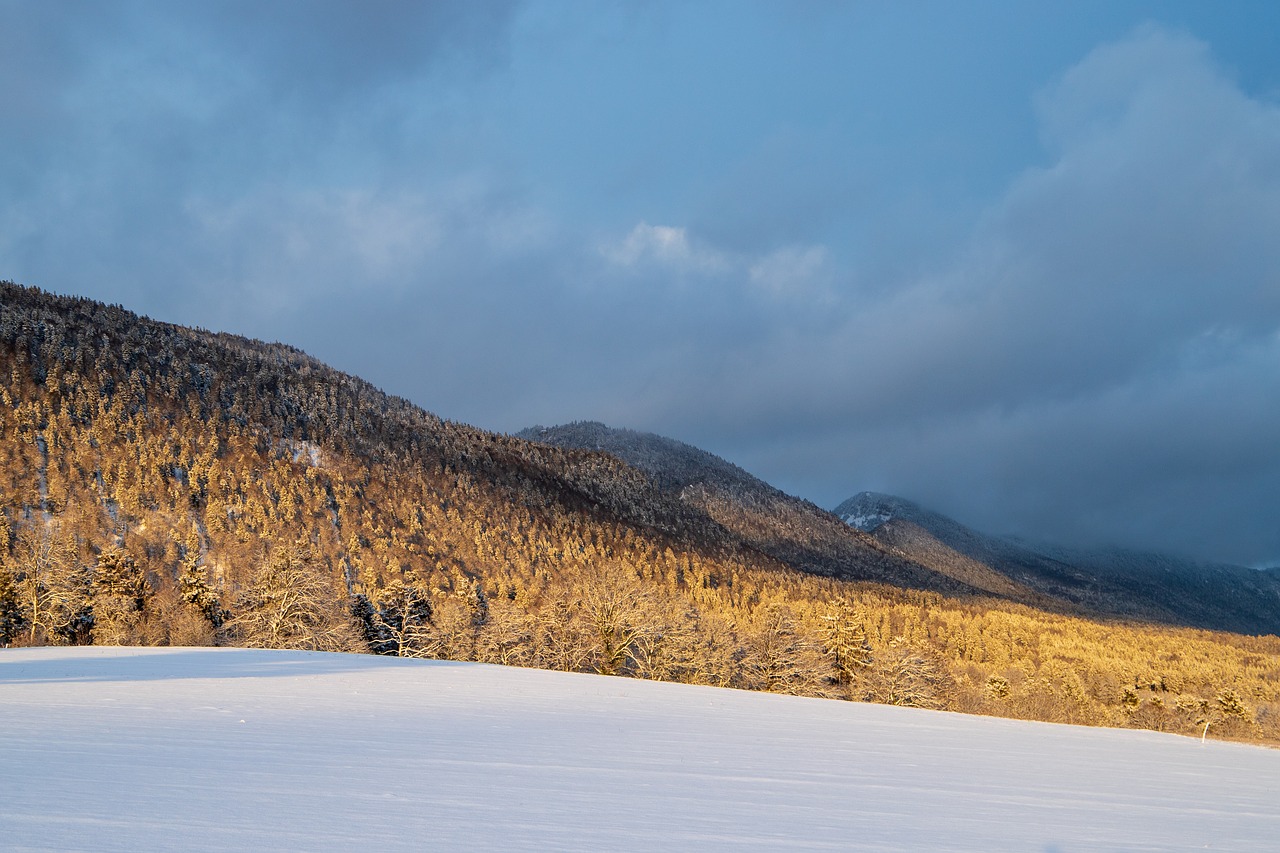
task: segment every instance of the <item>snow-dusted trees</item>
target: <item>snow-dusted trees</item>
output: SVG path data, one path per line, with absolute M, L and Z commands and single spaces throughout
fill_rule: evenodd
M 35 520 L 21 528 L 14 544 L 9 571 L 21 602 L 28 643 L 70 644 L 88 641 L 93 622 L 91 599 L 91 571 L 82 562 L 73 536 L 58 520 Z
M 227 630 L 244 646 L 263 648 L 286 648 L 337 651 L 356 650 L 359 645 L 359 634 L 344 604 L 344 597 L 313 563 L 309 549 L 301 543 L 276 546 L 269 558 L 254 571 L 236 599 L 233 618 L 226 623 Z
M 23 616 L 21 597 L 18 586 L 9 568 L 0 563 L 0 646 L 9 646 L 22 631 L 25 624 Z
M 855 683 L 872 663 L 872 650 L 867 637 L 867 631 L 864 623 L 865 617 L 847 602 L 840 602 L 839 606 L 822 617 L 824 625 L 824 651 L 829 657 L 837 684 L 847 687 Z
M 217 593 L 209 584 L 206 571 L 193 560 L 188 560 L 184 564 L 178 578 L 178 587 L 182 601 L 195 610 L 209 623 L 210 627 L 216 629 L 222 627 L 224 615 Z
M 780 602 L 772 602 L 756 611 L 751 627 L 746 634 L 742 659 L 745 687 L 772 692 L 805 695 L 824 695 L 830 680 L 831 669 L 810 633 L 799 625 L 790 607 Z
M 1280 741 L 1280 640 L 1212 634 L 1162 626 L 1095 622 L 1000 601 L 944 595 L 897 557 L 858 569 L 880 583 L 841 581 L 856 558 L 843 523 L 777 498 L 742 501 L 737 477 L 722 490 L 657 491 L 647 476 L 604 453 L 551 448 L 447 422 L 285 347 L 154 323 L 116 308 L 0 284 L 0 642 L 17 643 L 134 642 L 352 648 L 916 704 L 1063 721 L 1146 725 L 1175 731 L 1263 731 Z M 819 567 L 824 578 L 787 568 Z
M 143 639 L 143 623 L 147 615 L 148 604 L 155 593 L 143 572 L 133 557 L 117 548 L 113 548 L 100 553 L 92 577 L 93 642 L 100 645 L 127 645 L 140 643 Z
M 418 582 L 397 579 L 380 592 L 376 604 L 368 603 L 366 609 L 360 614 L 372 649 L 377 652 L 405 657 L 425 657 L 432 644 L 432 610 L 429 592 Z
M 896 637 L 887 647 L 873 656 L 870 665 L 860 681 L 862 696 L 866 700 L 887 704 L 928 708 L 945 708 L 951 699 L 952 680 L 945 665 L 931 652 L 913 646 Z

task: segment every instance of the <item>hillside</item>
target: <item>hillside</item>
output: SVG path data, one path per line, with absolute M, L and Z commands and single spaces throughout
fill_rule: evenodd
M 184 559 L 201 560 L 210 553 L 214 532 L 236 529 L 239 540 L 284 538 L 276 526 L 311 528 L 328 519 L 345 585 L 359 587 L 361 567 L 377 575 L 385 567 L 406 570 L 412 557 L 431 556 L 435 568 L 464 567 L 474 552 L 499 543 L 433 542 L 427 530 L 453 538 L 484 539 L 490 525 L 501 526 L 504 539 L 554 539 L 556 550 L 590 551 L 588 541 L 643 536 L 649 548 L 681 544 L 701 556 L 742 566 L 778 567 L 747 550 L 712 522 L 653 489 L 642 475 L 604 454 L 560 451 L 449 422 L 315 361 L 296 349 L 150 321 L 119 308 L 0 283 L 0 353 L 7 382 L 2 395 L 11 420 L 4 436 L 10 477 L 3 496 L 10 533 L 38 515 L 102 512 L 94 521 L 103 533 L 123 539 L 144 525 L 140 517 L 168 509 L 189 540 L 173 543 Z M 381 565 L 364 565 L 364 549 L 376 541 Z M 385 523 L 380 533 L 366 528 L 368 520 Z M 531 552 L 543 543 L 524 543 Z
M 518 437 L 560 448 L 603 451 L 643 471 L 657 488 L 685 506 L 707 515 L 750 547 L 800 571 L 849 580 L 868 580 L 955 593 L 987 593 L 1026 601 L 1031 593 L 994 571 L 956 572 L 930 564 L 903 559 L 882 546 L 877 540 L 809 502 L 788 495 L 718 457 L 680 441 L 652 434 L 612 428 L 593 421 L 550 427 L 533 427 L 518 433 Z
M 130 650 L 84 648 L 0 650 L 0 819 L 7 849 L 25 851 L 212 851 L 629 850 L 835 850 L 890 851 L 1273 850 L 1280 828 L 1273 792 L 1280 789 L 1280 751 L 1143 732 L 1106 731 L 560 673 L 347 655 L 214 649 Z
M 901 498 L 864 491 L 841 504 L 835 514 L 907 558 L 942 571 L 954 571 L 957 565 L 995 571 L 1050 598 L 1068 601 L 1090 612 L 1219 630 L 1258 634 L 1280 634 L 1280 575 L 1236 566 L 1191 561 L 1159 554 L 1126 550 L 1072 549 L 983 534 Z
M 0 641 L 8 645 L 216 645 L 349 651 L 494 663 L 1071 722 L 1198 733 L 1207 722 L 1215 735 L 1280 741 L 1280 640 L 1094 618 L 986 589 L 993 577 L 967 567 L 930 569 L 707 455 L 675 447 L 702 481 L 663 478 L 598 449 L 565 449 L 446 421 L 287 347 L 150 321 L 117 307 L 0 283 Z

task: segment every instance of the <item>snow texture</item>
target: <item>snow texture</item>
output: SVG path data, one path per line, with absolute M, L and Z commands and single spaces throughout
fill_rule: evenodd
M 874 513 L 870 514 L 847 514 L 842 516 L 842 520 L 846 523 L 856 528 L 869 533 L 891 520 L 891 516 L 885 513 Z
M 1280 751 L 1145 732 L 1093 729 L 573 674 L 367 656 L 223 649 L 123 649 L 89 648 L 0 650 L 0 849 L 20 851 L 161 851 L 682 850 L 1069 851 L 1276 850 L 1280 839 Z

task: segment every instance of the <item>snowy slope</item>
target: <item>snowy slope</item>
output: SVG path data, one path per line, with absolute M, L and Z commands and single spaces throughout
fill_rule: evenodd
M 0 849 L 53 851 L 458 850 L 967 850 L 971 851 L 1274 850 L 1280 845 L 1280 751 L 1142 732 L 1076 728 L 885 707 L 491 666 L 310 653 L 237 650 L 68 648 L 0 650 Z

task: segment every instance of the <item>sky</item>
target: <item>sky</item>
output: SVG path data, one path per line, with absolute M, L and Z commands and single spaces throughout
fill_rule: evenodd
M 1280 5 L 1272 2 L 709 2 L 461 2 L 218 0 L 204 3 L 0 0 L 0 278 L 116 303 L 157 319 L 288 343 L 444 417 L 503 432 L 585 419 L 662 434 L 708 449 L 787 491 L 829 508 L 863 489 L 895 493 L 986 531 L 1078 545 L 1121 545 L 1252 565 L 1280 564 L 1280 87 Z

